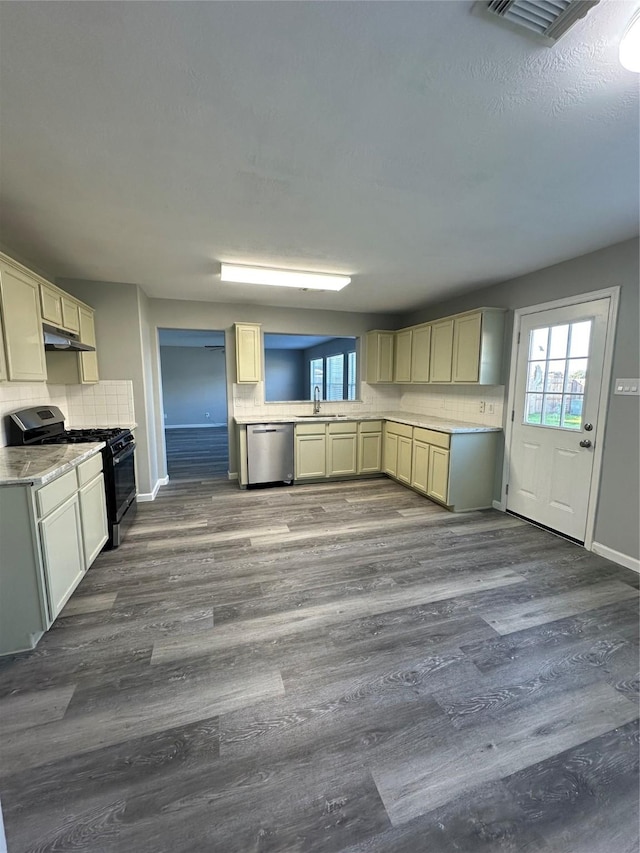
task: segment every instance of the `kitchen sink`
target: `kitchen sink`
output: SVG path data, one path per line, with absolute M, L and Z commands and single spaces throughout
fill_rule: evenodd
M 346 418 L 348 415 L 338 414 L 307 414 L 297 415 L 293 417 L 300 418 L 313 418 L 317 419 L 340 418 Z

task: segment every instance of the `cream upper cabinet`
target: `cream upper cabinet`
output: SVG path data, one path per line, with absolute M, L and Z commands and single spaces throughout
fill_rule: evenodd
M 453 350 L 453 382 L 475 383 L 479 380 L 482 313 L 478 313 L 455 318 L 454 323 Z
M 412 341 L 413 329 L 404 329 L 399 331 L 395 335 L 394 374 L 394 381 L 398 383 L 408 383 L 412 381 L 411 369 L 412 363 Z
M 40 305 L 39 284 L 26 274 L 5 264 L 0 264 L 0 301 L 2 312 L 2 323 L 5 341 L 7 379 L 14 381 L 45 381 L 47 377 Z
M 79 306 L 78 302 L 63 294 L 61 298 L 62 314 L 62 325 L 64 329 L 77 333 L 79 333 L 80 329 Z
M 453 330 L 455 325 L 453 319 L 446 319 L 432 324 L 431 330 L 430 381 L 437 383 L 450 383 L 452 379 Z
M 412 337 L 411 366 L 411 383 L 426 383 L 430 381 L 430 363 L 431 335 L 432 329 L 430 324 L 425 324 L 413 328 Z
M 41 284 L 40 288 L 41 310 L 43 319 L 52 324 L 59 327 L 63 326 L 62 309 L 62 296 L 60 292 L 46 285 Z
M 99 378 L 97 352 L 83 352 L 79 354 L 79 359 L 81 378 L 81 383 L 89 383 L 98 382 Z M 96 347 L 96 343 L 94 319 L 94 312 L 82 306 L 79 307 L 80 339 L 83 343 Z
M 380 383 L 390 383 L 394 381 L 394 356 L 395 332 L 389 331 L 372 330 L 366 334 L 366 381 L 371 384 Z
M 241 383 L 256 383 L 262 380 L 262 355 L 261 326 L 257 324 L 244 324 L 236 323 L 235 328 L 236 362 L 236 382 Z

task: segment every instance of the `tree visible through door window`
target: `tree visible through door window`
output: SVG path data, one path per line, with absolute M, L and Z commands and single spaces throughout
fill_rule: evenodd
M 582 418 L 587 372 L 592 320 L 535 329 L 530 332 L 529 345 L 526 397 L 524 411 L 524 424 L 578 430 L 582 429 Z

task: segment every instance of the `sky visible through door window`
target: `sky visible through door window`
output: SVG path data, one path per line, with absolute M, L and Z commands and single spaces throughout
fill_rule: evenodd
M 578 322 L 534 329 L 530 331 L 524 413 L 524 421 L 526 425 L 578 430 L 582 428 L 584 399 L 587 377 L 592 320 Z

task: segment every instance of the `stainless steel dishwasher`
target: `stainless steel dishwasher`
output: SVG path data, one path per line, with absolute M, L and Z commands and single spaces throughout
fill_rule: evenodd
M 247 425 L 248 484 L 252 484 L 284 482 L 292 482 L 294 477 L 294 424 L 264 424 Z

